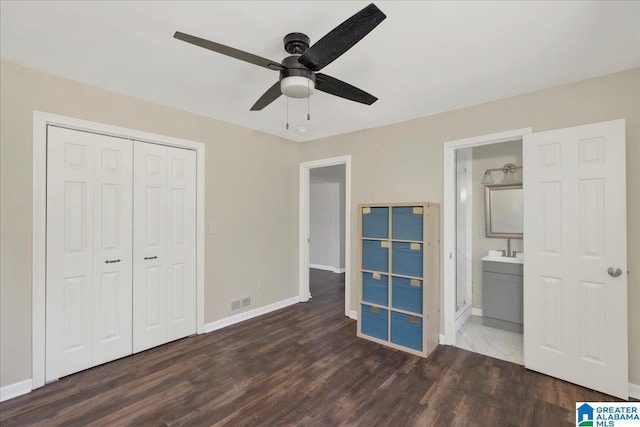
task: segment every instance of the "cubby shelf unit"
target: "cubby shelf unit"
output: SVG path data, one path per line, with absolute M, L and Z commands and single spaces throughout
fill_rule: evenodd
M 358 336 L 391 347 L 424 357 L 428 356 L 438 344 L 439 330 L 439 292 L 440 242 L 439 205 L 434 203 L 409 203 L 359 204 L 358 251 L 359 279 Z

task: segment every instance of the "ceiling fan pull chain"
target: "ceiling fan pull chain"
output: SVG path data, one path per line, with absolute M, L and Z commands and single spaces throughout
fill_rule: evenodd
M 286 97 L 286 128 L 288 131 L 289 127 L 289 97 Z
M 307 96 L 308 106 L 307 104 L 308 109 L 307 116 L 307 121 L 310 121 L 310 84 L 310 80 L 307 80 L 307 87 L 308 91 Z

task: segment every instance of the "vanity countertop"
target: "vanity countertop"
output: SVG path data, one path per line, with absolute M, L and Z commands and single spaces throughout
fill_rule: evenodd
M 501 251 L 490 250 L 488 255 L 484 256 L 481 260 L 485 261 L 502 262 L 507 263 L 524 264 L 524 253 L 517 253 L 517 257 L 507 257 L 503 256 Z

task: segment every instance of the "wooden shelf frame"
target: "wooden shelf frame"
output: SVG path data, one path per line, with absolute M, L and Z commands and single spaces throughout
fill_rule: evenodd
M 393 348 L 423 357 L 427 357 L 439 343 L 439 316 L 440 260 L 440 204 L 428 202 L 416 202 L 414 203 L 374 203 L 358 205 L 358 281 L 358 321 L 357 336 Z M 391 324 L 392 312 L 420 318 L 422 325 L 422 351 L 407 347 L 391 342 Z M 422 240 L 393 239 L 393 209 L 397 207 L 411 207 L 422 208 L 423 223 Z M 393 273 L 393 246 L 394 242 L 403 243 L 421 243 L 422 255 L 422 276 L 415 276 Z M 393 277 L 421 280 L 422 288 L 422 313 L 393 307 Z M 363 236 L 363 208 L 388 208 L 388 238 L 371 238 Z M 388 252 L 388 271 L 379 271 L 362 268 L 363 256 L 363 241 L 389 241 Z M 382 340 L 362 333 L 363 305 L 374 307 L 387 310 L 387 340 Z M 378 273 L 387 277 L 387 305 L 363 301 L 363 273 Z

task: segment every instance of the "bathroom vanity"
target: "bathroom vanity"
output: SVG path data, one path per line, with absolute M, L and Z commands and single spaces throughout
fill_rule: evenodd
M 519 333 L 523 333 L 523 258 L 520 253 L 515 257 L 502 257 L 499 251 L 490 251 L 489 255 L 482 258 L 482 281 L 483 323 L 488 326 Z

